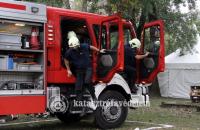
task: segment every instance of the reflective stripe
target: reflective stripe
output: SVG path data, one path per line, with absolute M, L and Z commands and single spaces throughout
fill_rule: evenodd
M 0 2 L 0 7 L 5 8 L 7 8 L 19 10 L 26 10 L 26 6 L 22 5 L 14 4 L 2 2 Z

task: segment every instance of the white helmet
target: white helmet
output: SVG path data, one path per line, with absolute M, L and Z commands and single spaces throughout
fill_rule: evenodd
M 75 32 L 73 31 L 69 31 L 68 34 L 68 39 L 69 39 L 74 36 L 75 37 L 77 37 Z
M 74 36 L 73 36 L 69 39 L 68 44 L 70 48 L 81 46 L 80 45 L 80 43 L 78 38 Z
M 141 42 L 136 38 L 135 38 L 129 41 L 129 43 L 131 48 L 136 48 L 134 47 L 139 48 L 140 48 L 141 44 Z
M 155 43 L 154 44 L 159 46 L 160 45 L 160 41 L 155 41 Z

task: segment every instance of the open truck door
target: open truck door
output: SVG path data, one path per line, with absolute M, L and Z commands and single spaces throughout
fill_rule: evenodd
M 140 61 L 139 66 L 139 82 L 152 83 L 153 81 L 156 77 L 159 72 L 163 72 L 165 67 L 165 63 L 164 58 L 165 58 L 164 39 L 164 24 L 162 20 L 158 20 L 145 24 L 145 25 L 143 29 L 141 41 L 142 45 L 140 50 L 140 54 L 144 54 L 146 50 L 147 51 L 150 52 L 149 56 Z
M 114 74 L 118 72 L 123 70 L 124 66 L 124 50 L 123 26 L 122 21 L 120 17 L 116 15 L 115 15 L 104 18 L 102 21 L 99 35 L 99 43 L 98 47 L 101 49 L 106 49 L 105 53 L 101 53 L 98 55 L 97 64 L 97 69 L 96 74 L 97 80 L 105 82 L 109 82 L 112 78 Z

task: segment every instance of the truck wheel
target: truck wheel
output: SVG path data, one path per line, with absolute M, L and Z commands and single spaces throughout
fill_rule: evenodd
M 61 121 L 65 123 L 75 123 L 80 121 L 81 119 L 81 118 L 80 114 L 71 114 L 67 112 L 66 113 L 62 113 L 56 114 L 56 117 Z
M 102 104 L 99 104 L 104 106 L 98 106 L 95 112 L 95 121 L 97 126 L 103 129 L 107 129 L 119 127 L 125 120 L 127 116 L 128 112 L 128 106 L 122 106 L 120 103 L 120 101 L 126 101 L 125 97 L 120 93 L 116 91 L 107 91 L 100 95 L 99 100 L 100 101 L 102 101 L 102 103 L 100 102 L 98 102 Z M 114 103 L 111 102 L 115 101 L 114 102 Z

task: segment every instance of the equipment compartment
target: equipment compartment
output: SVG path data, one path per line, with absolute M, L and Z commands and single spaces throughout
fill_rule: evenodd
M 44 44 L 44 24 L 40 23 L 35 23 L 20 21 L 15 21 L 0 19 L 0 96 L 3 95 L 35 95 L 33 94 L 39 95 L 44 94 L 44 66 L 44 52 L 43 48 Z

